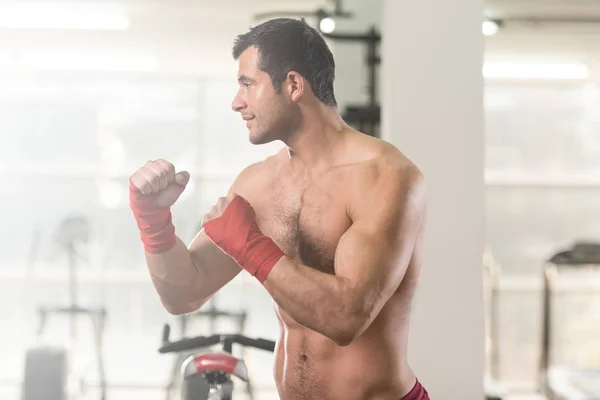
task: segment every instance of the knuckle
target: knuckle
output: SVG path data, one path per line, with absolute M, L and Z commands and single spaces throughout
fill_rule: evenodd
M 174 170 L 174 168 L 173 164 L 163 159 L 158 159 L 157 162 L 158 163 L 162 165 L 162 166 L 168 170 Z
M 143 174 L 140 172 L 138 172 L 131 177 L 131 181 L 135 184 L 134 185 L 140 189 L 144 186 L 146 180 L 144 178 Z

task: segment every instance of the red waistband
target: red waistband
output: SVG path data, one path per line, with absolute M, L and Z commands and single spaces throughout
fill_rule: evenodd
M 429 396 L 426 390 L 425 389 L 417 379 L 415 385 L 411 391 L 405 396 L 400 400 L 430 400 Z

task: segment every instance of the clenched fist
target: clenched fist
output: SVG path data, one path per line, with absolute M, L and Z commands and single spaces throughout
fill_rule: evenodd
M 155 195 L 154 204 L 160 207 L 169 207 L 173 205 L 180 196 L 188 182 L 190 177 L 189 173 L 185 171 L 175 172 L 175 167 L 170 163 L 162 159 L 158 159 L 153 161 L 149 161 L 142 167 L 135 172 L 129 179 L 132 185 L 140 191 L 144 195 Z
M 284 255 L 281 249 L 274 243 L 272 239 L 264 235 L 257 224 L 255 211 L 251 204 L 241 196 L 234 194 L 219 198 L 218 203 L 203 217 L 203 228 L 206 235 L 226 254 L 235 260 L 237 264 L 254 276 L 263 284 L 271 270 Z
M 217 202 L 209 211 L 209 212 L 205 214 L 202 221 L 202 225 L 223 215 L 224 211 L 231 202 L 237 195 L 235 194 L 230 194 L 225 197 L 220 197 Z

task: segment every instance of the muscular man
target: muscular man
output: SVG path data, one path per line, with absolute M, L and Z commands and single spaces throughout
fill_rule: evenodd
M 204 217 L 203 228 L 188 248 L 175 234 L 169 207 L 175 202 L 189 180 L 188 172 L 176 172 L 175 167 L 162 159 L 149 162 L 130 177 L 131 204 L 141 235 L 152 280 L 165 308 L 174 315 L 197 311 L 212 295 L 242 271 L 255 277 L 272 296 L 282 331 L 275 352 L 275 379 L 281 399 L 374 400 L 429 399 L 407 361 L 407 343 L 411 305 L 420 272 L 426 199 L 422 173 L 399 150 L 384 141 L 356 132 L 341 119 L 334 95 L 334 59 L 321 35 L 303 21 L 276 18 L 253 28 L 236 39 L 232 54 L 238 63 L 239 89 L 231 107 L 245 120 L 252 144 L 281 140 L 286 146 L 278 153 L 241 171 L 230 189 Z

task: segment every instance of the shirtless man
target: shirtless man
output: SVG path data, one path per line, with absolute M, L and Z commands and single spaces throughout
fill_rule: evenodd
M 420 271 L 426 202 L 426 193 L 421 172 L 397 149 L 384 141 L 356 132 L 341 119 L 333 92 L 334 59 L 321 35 L 303 21 L 277 18 L 253 28 L 237 38 L 232 52 L 238 63 L 239 89 L 231 107 L 245 120 L 253 145 L 279 140 L 286 145 L 280 152 L 241 171 L 226 195 L 203 217 L 203 228 L 188 247 L 176 236 L 169 211 L 189 180 L 189 174 L 162 160 L 150 161 L 130 177 L 130 204 L 139 228 L 152 281 L 167 311 L 176 315 L 197 310 L 217 291 L 242 271 L 255 277 L 272 296 L 282 331 L 275 350 L 275 379 L 281 400 L 390 400 L 430 398 L 407 362 L 407 344 L 411 306 Z

